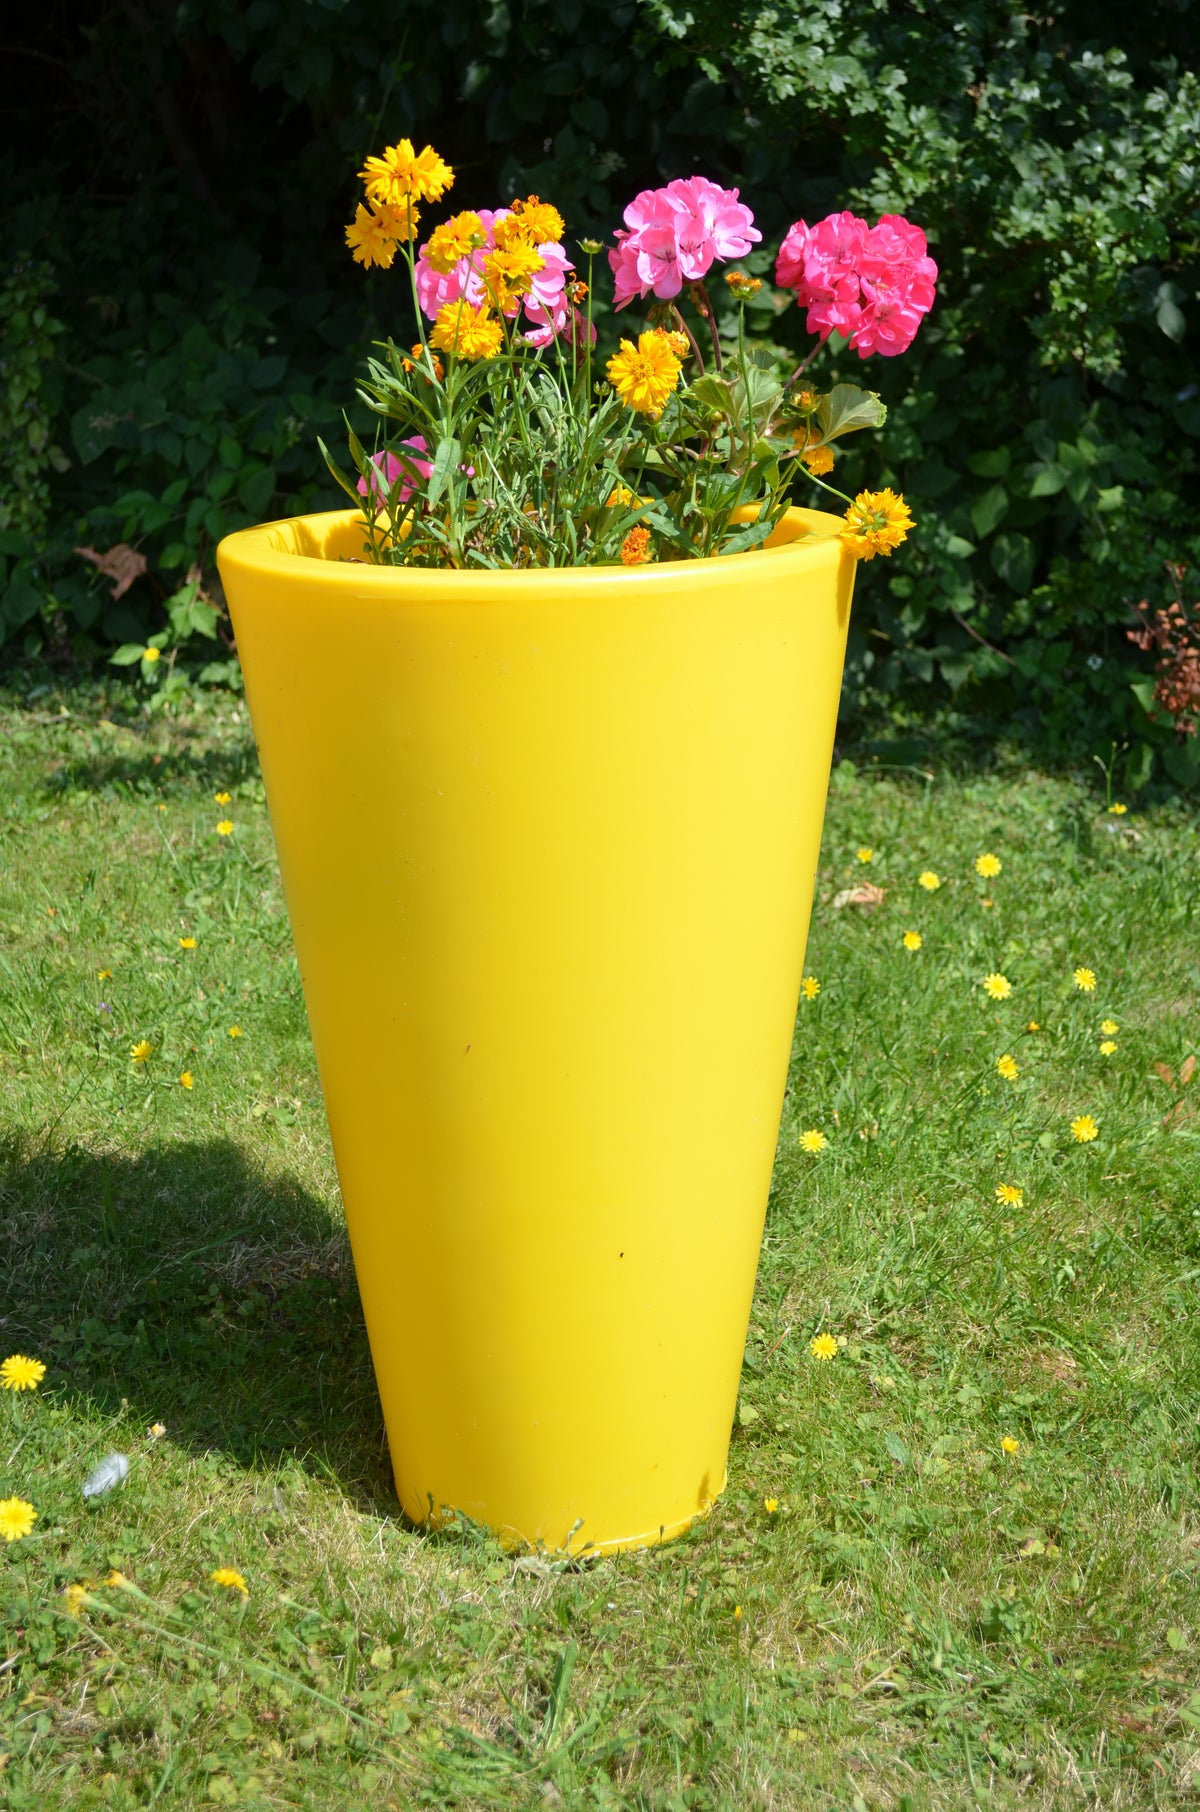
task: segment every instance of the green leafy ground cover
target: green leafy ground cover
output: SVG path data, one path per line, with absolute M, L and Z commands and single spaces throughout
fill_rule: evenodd
M 0 1494 L 36 1505 L 34 1532 L 0 1550 L 0 1801 L 7 1807 L 523 1807 L 879 1809 L 1184 1807 L 1200 1803 L 1200 1534 L 1196 1520 L 1200 1080 L 1187 1080 L 1197 1038 L 1197 830 L 1178 808 L 1110 815 L 1095 784 L 1025 772 L 836 772 L 808 960 L 821 991 L 802 1004 L 726 1494 L 707 1525 L 668 1549 L 576 1566 L 505 1554 L 472 1528 L 427 1537 L 398 1518 L 245 707 L 223 696 L 180 718 L 140 718 L 120 682 L 8 699 L 0 723 L 0 1106 L 6 1131 L 0 1198 L 0 1347 L 46 1361 L 41 1389 L 0 1399 Z M 81 1479 L 113 1447 L 132 1458 L 126 1485 L 86 1507 Z M 837 893 L 870 880 L 885 890 L 879 907 L 834 906 Z M 91 1608 L 69 1617 L 63 1590 L 90 1581 Z M 210 1581 L 221 1566 L 241 1571 L 249 1594 Z M 808 1349 L 822 1331 L 839 1343 L 824 1363 Z M 980 986 L 990 972 L 1013 984 L 1001 1001 Z M 1003 862 L 988 881 L 972 865 L 983 851 Z M 1084 1144 L 1069 1129 L 1084 1114 L 1100 1129 Z

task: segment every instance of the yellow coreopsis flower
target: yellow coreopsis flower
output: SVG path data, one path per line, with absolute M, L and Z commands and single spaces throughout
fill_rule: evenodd
M 430 338 L 430 344 L 440 350 L 467 360 L 491 359 L 503 350 L 504 336 L 500 323 L 493 319 L 486 308 L 474 309 L 465 299 L 445 304 L 439 311 Z
M 5 1359 L 0 1366 L 0 1387 L 17 1392 L 36 1389 L 46 1374 L 45 1363 L 22 1354 L 14 1354 Z
M 1001 872 L 1002 866 L 1001 860 L 992 853 L 988 852 L 979 855 L 975 860 L 974 864 L 975 872 L 985 879 L 993 878 Z
M 667 400 L 677 387 L 682 371 L 682 365 L 666 334 L 656 329 L 639 334 L 636 348 L 630 340 L 621 339 L 619 352 L 608 360 L 606 369 L 609 381 L 616 390 L 621 402 L 638 413 L 657 418 Z
M 487 243 L 480 215 L 471 211 L 464 211 L 452 217 L 435 228 L 424 250 L 424 257 L 431 268 L 442 274 L 450 272 L 459 261 Z
M 890 555 L 906 538 L 915 523 L 902 495 L 887 488 L 877 492 L 861 491 L 845 512 L 846 527 L 841 535 L 859 559 L 870 560 L 877 554 Z
M 811 474 L 818 477 L 826 475 L 833 469 L 835 458 L 833 451 L 830 447 L 822 445 L 805 448 L 800 455 L 802 462 Z
M 828 1333 L 821 1333 L 813 1338 L 809 1344 L 810 1355 L 816 1359 L 828 1361 L 837 1356 L 838 1346 L 836 1338 Z
M 483 259 L 482 278 L 491 303 L 502 312 L 509 311 L 518 299 L 528 293 L 534 276 L 544 268 L 544 260 L 532 246 L 518 243 L 506 249 L 493 251 Z
M 367 208 L 359 204 L 356 208 L 355 219 L 345 228 L 345 239 L 354 259 L 365 267 L 391 268 L 399 242 L 415 237 L 420 211 L 410 204 L 403 208 Z
M 403 207 L 412 200 L 437 201 L 454 182 L 454 172 L 431 146 L 427 145 L 417 154 L 410 139 L 403 138 L 396 144 L 386 148 L 380 156 L 369 156 L 359 174 L 366 187 L 368 198 L 382 207 Z
M 16 1497 L 0 1500 L 0 1539 L 8 1543 L 23 1539 L 31 1532 L 38 1513 L 31 1503 Z

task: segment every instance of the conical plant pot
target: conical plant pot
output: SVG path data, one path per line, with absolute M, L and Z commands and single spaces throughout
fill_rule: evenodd
M 218 557 L 241 656 L 400 1500 L 419 1522 L 460 1512 L 511 1540 L 576 1553 L 645 1545 L 683 1532 L 721 1491 L 789 1059 L 831 757 L 855 564 L 831 516 L 792 509 L 766 549 L 739 556 L 629 568 L 438 571 L 360 565 L 362 521 L 349 511 L 283 521 L 229 536 Z

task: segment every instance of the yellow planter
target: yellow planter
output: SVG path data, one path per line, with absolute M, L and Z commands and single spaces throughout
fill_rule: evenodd
M 400 1499 L 418 1521 L 456 1509 L 513 1540 L 596 1551 L 643 1545 L 682 1532 L 721 1491 L 791 1044 L 827 786 L 855 564 L 828 516 L 793 509 L 766 549 L 738 557 L 637 567 L 461 573 L 352 564 L 363 538 L 353 511 L 300 518 L 230 535 L 218 553 L 246 681 Z

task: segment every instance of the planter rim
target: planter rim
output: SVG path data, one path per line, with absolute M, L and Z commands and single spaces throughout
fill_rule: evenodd
M 340 558 L 331 548 L 362 518 L 356 509 L 322 512 L 278 520 L 231 533 L 220 542 L 216 556 L 224 574 L 233 569 L 361 595 L 366 587 L 401 596 L 477 593 L 479 602 L 495 601 L 498 590 L 551 586 L 559 593 L 599 589 L 694 590 L 727 583 L 735 563 L 770 561 L 776 574 L 782 562 L 799 576 L 843 551 L 839 538 L 844 518 L 794 506 L 785 513 L 769 545 L 734 556 L 668 561 L 633 567 L 609 565 L 543 567 L 446 569 L 377 565 Z M 819 539 L 799 541 L 795 538 L 812 532 Z

